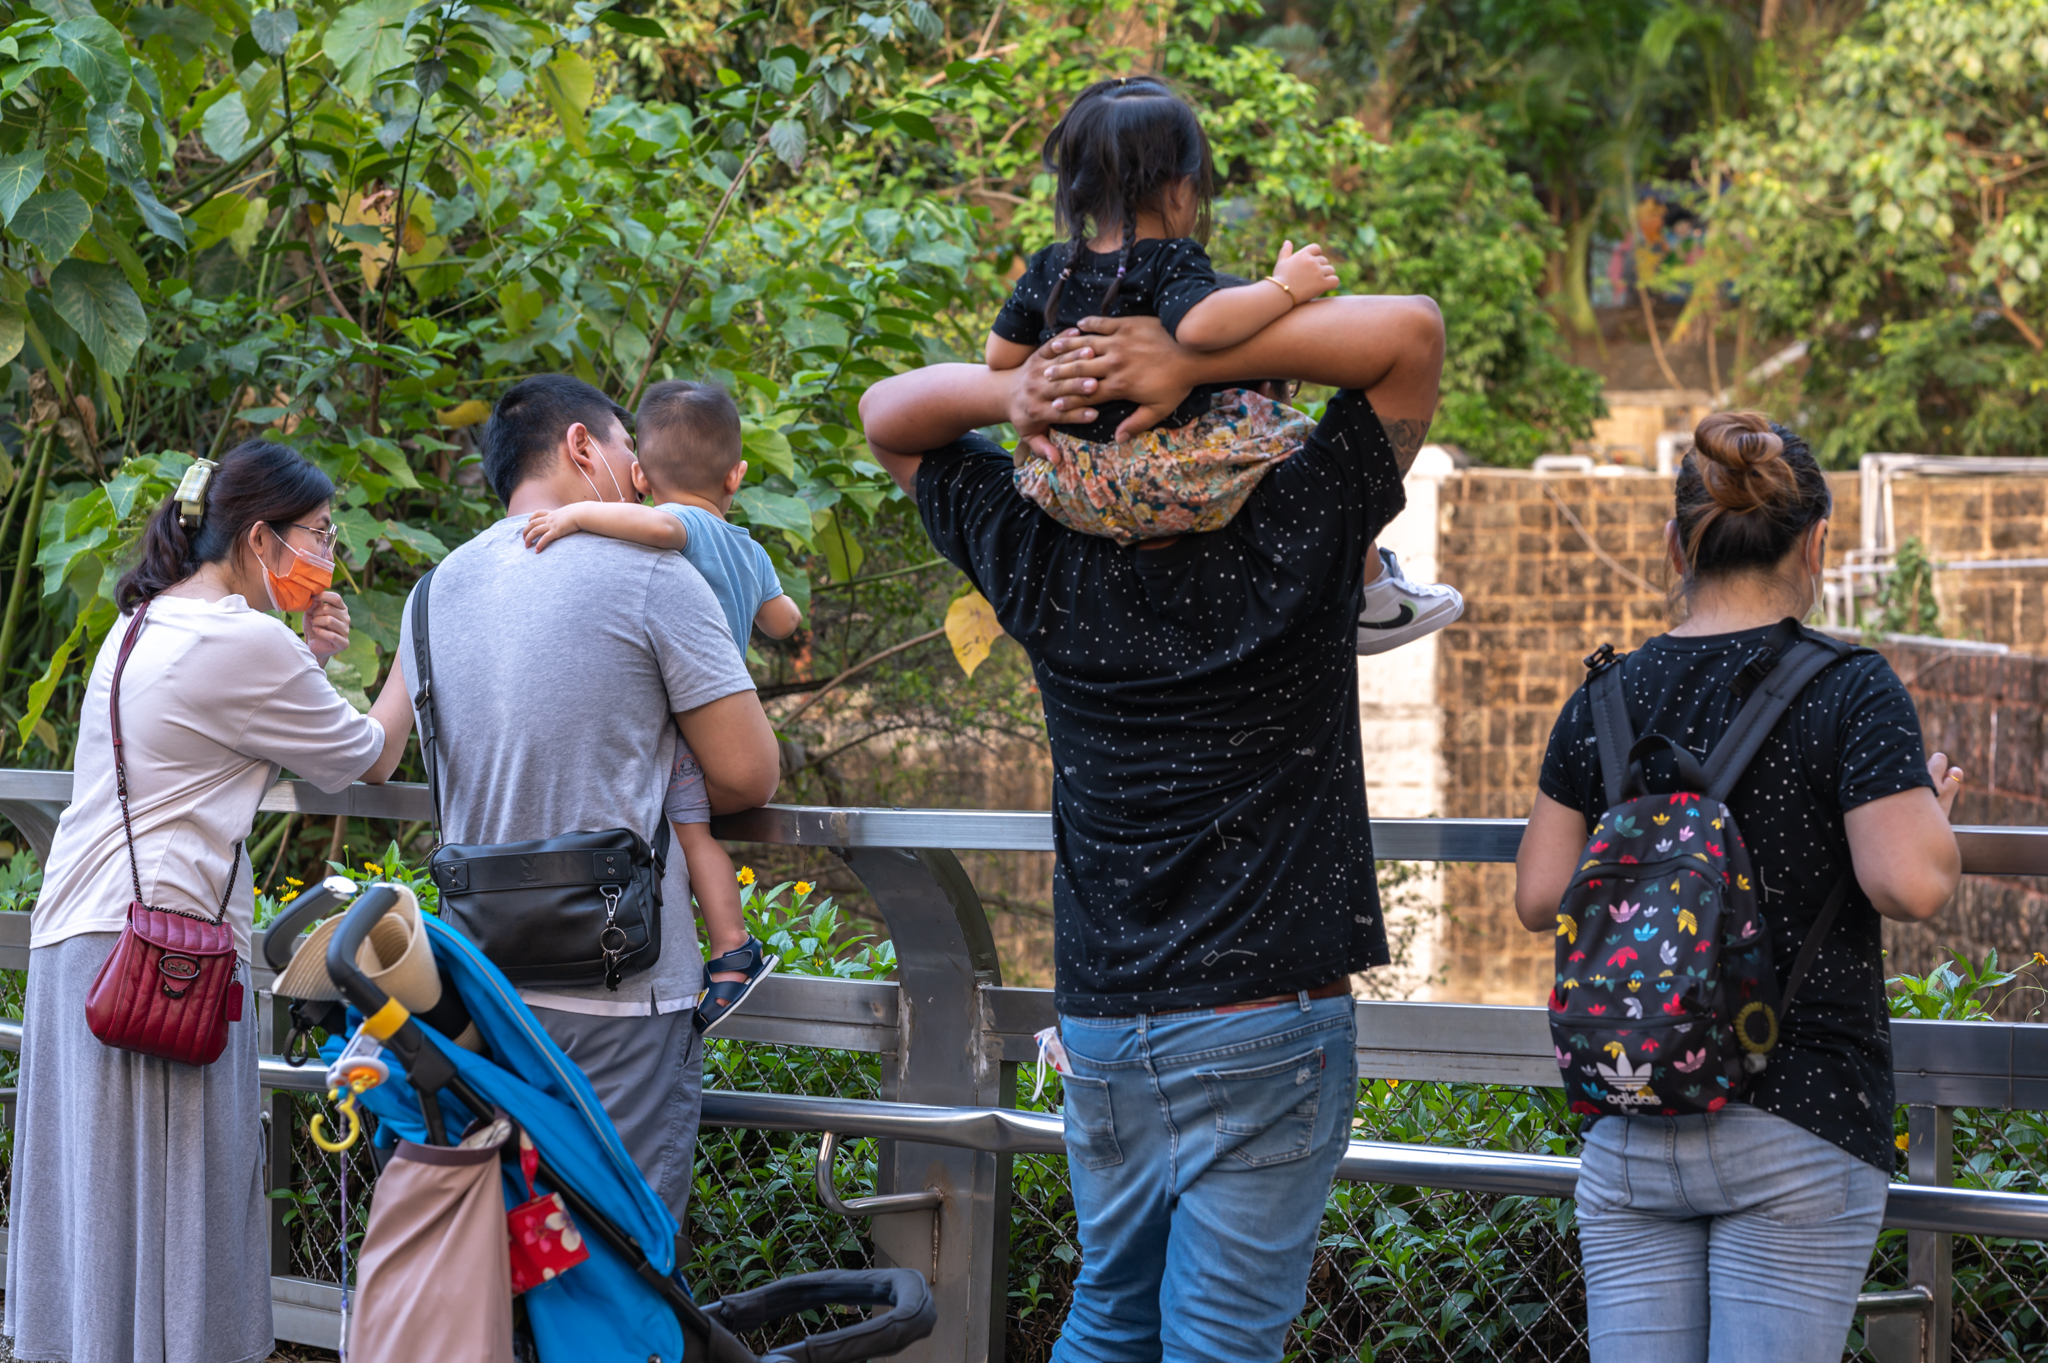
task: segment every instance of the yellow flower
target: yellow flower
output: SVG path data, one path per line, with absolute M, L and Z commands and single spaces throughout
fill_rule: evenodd
M 2032 957 L 2032 963 L 2038 965 L 2048 965 L 2048 956 L 2037 950 Z
M 1906 1134 L 1901 1134 L 1895 1138 L 1895 1145 L 1897 1149 L 1904 1151 L 1908 1149 L 1909 1139 Z
M 289 903 L 298 897 L 298 891 L 292 890 L 280 897 L 279 904 Z
M 801 880 L 795 883 L 794 888 L 795 894 L 799 897 L 805 896 L 811 893 L 813 888 L 812 883 Z
M 383 874 L 385 868 L 378 863 L 365 861 L 363 865 L 365 869 L 374 874 Z
M 298 887 L 302 886 L 304 882 L 298 878 L 286 877 L 284 882 L 289 886 L 294 887 Z
M 742 866 L 737 873 L 738 883 L 743 886 L 752 886 L 756 880 L 756 876 L 751 867 Z

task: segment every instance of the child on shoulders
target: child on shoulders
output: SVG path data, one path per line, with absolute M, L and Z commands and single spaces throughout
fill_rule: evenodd
M 1155 316 L 1181 346 L 1219 351 L 1249 339 L 1277 318 L 1337 288 L 1337 274 L 1318 245 L 1283 244 L 1272 274 L 1251 283 L 1216 273 L 1197 237 L 1206 235 L 1215 180 L 1210 149 L 1194 111 L 1155 77 L 1104 80 L 1085 89 L 1045 141 L 1043 163 L 1056 176 L 1055 213 L 1070 239 L 1034 254 L 993 324 L 984 355 L 990 369 L 1015 369 L 1046 341 L 1088 316 Z M 1171 413 L 1122 401 L 1101 402 L 1093 423 L 1056 428 L 1044 442 L 1020 442 L 1015 452 L 1017 488 L 1068 528 L 1129 543 L 1216 530 L 1227 524 L 1271 467 L 1299 449 L 1312 426 L 1305 415 L 1264 395 L 1251 382 L 1198 387 Z M 1387 651 L 1451 624 L 1463 611 L 1462 597 L 1448 585 L 1411 583 L 1390 550 L 1369 551 L 1356 650 L 1363 656 Z
M 569 534 L 585 532 L 681 552 L 706 580 L 725 615 L 734 641 L 744 656 L 752 628 L 774 639 L 788 638 L 800 622 L 801 610 L 783 590 L 771 558 L 748 531 L 724 519 L 746 475 L 739 413 L 729 393 L 718 384 L 671 380 L 649 386 L 636 417 L 637 458 L 632 475 L 635 492 L 658 505 L 585 501 L 534 514 L 523 533 L 536 553 Z M 664 807 L 688 866 L 693 895 L 705 929 L 707 985 L 698 1002 L 694 1025 L 707 1034 L 731 1016 L 779 961 L 747 930 L 732 862 L 708 828 L 710 814 L 702 767 L 681 738 Z

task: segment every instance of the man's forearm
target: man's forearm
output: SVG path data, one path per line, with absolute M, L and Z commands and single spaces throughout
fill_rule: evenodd
M 1183 351 L 1184 376 L 1193 384 L 1264 378 L 1282 378 L 1346 389 L 1368 389 L 1383 381 L 1402 358 L 1433 346 L 1441 352 L 1442 324 L 1434 303 L 1424 297 L 1344 296 L 1293 309 L 1238 345 L 1211 352 Z
M 949 363 L 897 374 L 870 387 L 860 401 L 860 413 L 869 442 L 885 450 L 913 453 L 939 448 L 978 428 L 1007 421 L 1018 370 L 993 371 L 982 365 Z

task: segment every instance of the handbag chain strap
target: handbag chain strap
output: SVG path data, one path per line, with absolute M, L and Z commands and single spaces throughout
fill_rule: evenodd
M 144 623 L 149 603 L 145 601 L 138 605 L 119 650 L 110 686 L 110 724 L 116 771 L 116 785 L 136 902 L 154 911 L 168 913 L 216 925 L 225 919 L 233 889 L 238 877 L 242 843 L 237 840 L 231 859 L 230 874 L 223 892 L 218 916 L 210 919 L 202 914 L 182 909 L 146 904 L 140 883 L 139 866 L 134 843 L 120 721 L 120 681 Z

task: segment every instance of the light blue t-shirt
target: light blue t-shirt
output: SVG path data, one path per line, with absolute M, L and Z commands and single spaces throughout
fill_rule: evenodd
M 670 503 L 658 507 L 681 520 L 689 536 L 684 555 L 706 580 L 725 615 L 734 640 L 744 658 L 758 609 L 784 592 L 769 553 L 747 531 L 702 508 Z

